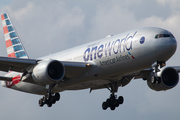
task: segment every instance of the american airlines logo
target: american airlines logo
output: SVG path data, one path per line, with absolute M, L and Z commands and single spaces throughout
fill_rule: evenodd
M 129 55 L 128 54 L 123 56 L 122 55 L 118 56 L 115 57 L 117 58 L 109 59 L 104 61 L 100 61 L 100 65 L 103 66 L 104 66 L 112 64 L 119 62 L 125 61 L 130 59 Z
M 83 59 L 86 63 L 86 61 L 91 61 L 97 59 L 101 59 L 103 57 L 107 57 L 113 55 L 111 54 L 116 54 L 132 50 L 132 41 L 137 32 L 136 31 L 133 35 L 127 34 L 125 38 L 118 39 L 114 41 L 108 43 L 102 44 L 99 45 L 99 43 L 94 45 L 91 45 L 91 47 L 89 47 L 85 50 L 84 54 Z

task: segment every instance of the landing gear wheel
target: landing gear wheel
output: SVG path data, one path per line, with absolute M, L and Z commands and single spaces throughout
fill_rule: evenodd
M 60 99 L 60 94 L 59 93 L 55 93 L 55 97 L 56 101 L 59 101 Z
M 53 103 L 54 105 L 56 102 L 57 101 L 61 100 L 60 99 L 60 94 L 58 93 L 52 94 L 53 92 L 52 91 L 50 92 L 51 91 L 47 92 L 47 94 L 43 96 L 44 97 L 39 100 L 39 106 L 41 107 L 45 105 L 43 104 L 47 104 L 48 107 L 51 107 Z
M 121 96 L 120 95 L 117 100 L 117 97 L 117 96 L 113 94 L 111 94 L 110 98 L 107 99 L 106 102 L 103 102 L 102 105 L 103 110 L 106 110 L 109 106 L 111 110 L 115 110 L 116 107 L 119 107 L 120 104 L 123 104 L 124 100 L 125 99 Z
M 106 102 L 107 107 L 110 107 L 110 99 L 107 99 Z
M 55 104 L 56 103 L 56 99 L 54 95 L 51 100 L 52 104 Z
M 106 110 L 107 108 L 107 103 L 105 102 L 103 102 L 102 105 L 103 110 Z
M 110 107 L 111 110 L 115 110 L 115 106 L 112 104 Z
M 119 104 L 123 104 L 124 100 L 125 99 L 121 96 L 118 97 L 118 102 Z
M 119 107 L 119 103 L 117 98 L 115 102 L 115 107 Z
M 42 107 L 44 106 L 43 99 L 42 97 L 40 100 L 39 98 L 39 106 Z
M 112 82 L 107 85 L 104 86 L 110 91 L 110 94 L 111 92 L 110 97 L 105 101 L 107 102 L 103 102 L 102 105 L 103 110 L 106 110 L 109 106 L 111 110 L 115 110 L 116 107 L 120 107 L 119 106 L 121 103 L 122 105 L 124 100 L 122 96 L 119 96 L 117 99 L 117 95 L 114 94 L 118 91 L 119 84 L 117 80 L 116 82 Z M 123 76 L 122 79 L 120 81 L 126 80 L 125 76 L 124 78 Z
M 52 106 L 52 102 L 50 102 L 46 104 L 48 105 L 46 106 L 51 107 Z

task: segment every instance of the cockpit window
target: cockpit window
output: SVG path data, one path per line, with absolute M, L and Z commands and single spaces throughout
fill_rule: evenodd
M 175 38 L 172 33 L 171 35 L 170 33 L 170 37 Z
M 164 37 L 170 37 L 174 38 L 175 37 L 171 34 L 157 34 L 155 37 L 156 39 Z

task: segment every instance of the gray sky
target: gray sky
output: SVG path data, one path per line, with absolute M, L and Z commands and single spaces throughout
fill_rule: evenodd
M 56 52 L 95 40 L 103 38 L 110 34 L 116 34 L 140 27 L 158 27 L 166 29 L 172 32 L 178 41 L 178 46 L 180 46 L 180 36 L 179 32 L 180 28 L 180 0 L 100 0 L 93 0 L 89 1 L 81 0 L 33 0 L 29 1 L 25 0 L 6 0 L 0 2 L 0 14 L 7 12 L 11 18 L 26 49 L 31 59 L 32 58 L 36 58 Z M 37 119 L 41 119 L 45 120 L 54 119 L 78 120 L 79 119 L 88 120 L 97 119 L 101 120 L 118 119 L 140 119 L 153 120 L 151 119 L 175 120 L 180 119 L 180 103 L 179 105 L 180 97 L 180 85 L 178 85 L 174 88 L 167 91 L 157 92 L 150 89 L 145 81 L 141 80 L 134 80 L 126 86 L 119 89 L 118 95 L 124 96 L 125 101 L 123 105 L 119 107 L 114 111 L 109 110 L 103 111 L 101 107 L 102 102 L 108 98 L 110 94 L 107 89 L 93 91 L 89 95 L 89 90 L 73 91 L 68 91 L 61 93 L 61 100 L 50 108 L 46 107 L 40 108 L 38 105 L 38 100 L 43 96 L 34 95 L 20 92 L 1 87 L 0 88 L 0 119 L 24 119 L 28 120 Z M 0 28 L 0 38 L 1 42 L 0 47 L 0 56 L 7 56 L 4 39 L 3 31 Z M 179 60 L 180 49 L 178 48 L 175 54 L 167 63 L 167 65 L 180 65 Z M 2 28 L 1 23 L 0 26 Z

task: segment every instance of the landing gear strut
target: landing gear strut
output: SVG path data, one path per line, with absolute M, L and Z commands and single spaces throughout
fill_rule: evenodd
M 43 96 L 43 98 L 39 99 L 39 106 L 42 107 L 45 105 L 43 104 L 47 104 L 48 107 L 51 107 L 53 103 L 54 104 L 55 104 L 57 100 L 58 102 L 60 99 L 60 94 L 58 93 L 53 94 L 52 90 L 51 89 L 50 87 L 46 95 Z
M 160 68 L 164 67 L 166 65 L 165 61 L 161 61 L 160 63 L 160 61 L 156 61 L 156 62 L 152 64 L 153 74 L 151 78 L 151 83 L 156 84 L 160 84 L 161 80 L 158 78 L 157 74 L 160 70 Z
M 109 106 L 111 110 L 115 110 L 116 107 L 119 107 L 120 104 L 123 104 L 124 100 L 125 99 L 121 96 L 120 95 L 117 99 L 117 95 L 115 95 L 115 91 L 116 93 L 118 89 L 117 82 L 113 83 L 111 83 L 110 86 L 111 89 L 110 89 L 107 87 L 110 91 L 111 93 L 110 97 L 105 101 L 102 103 L 102 109 L 105 110 L 106 110 Z

